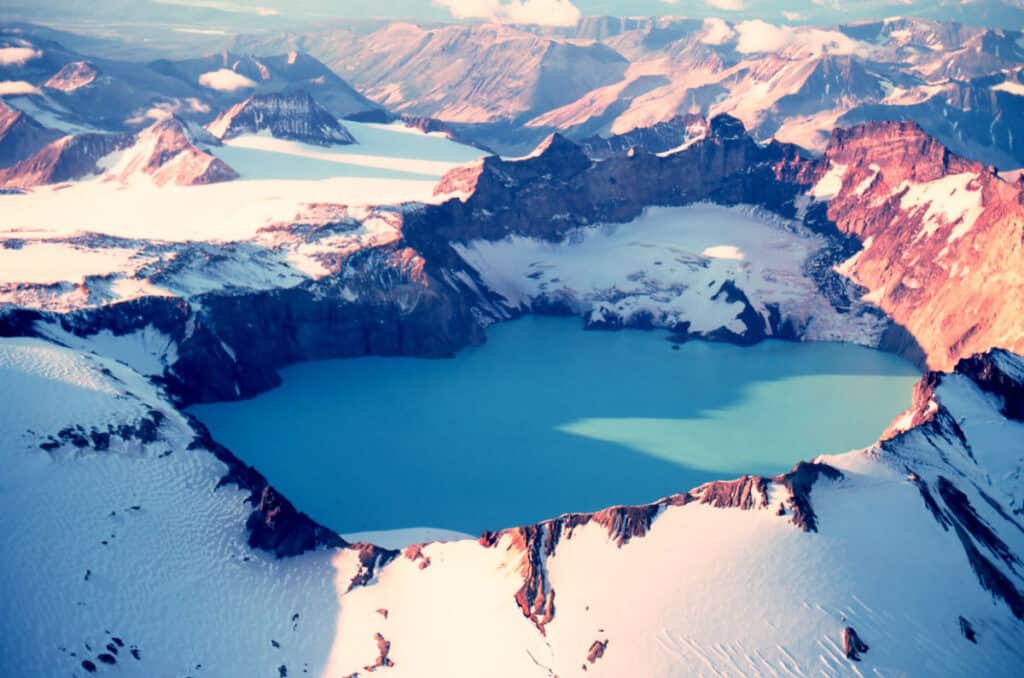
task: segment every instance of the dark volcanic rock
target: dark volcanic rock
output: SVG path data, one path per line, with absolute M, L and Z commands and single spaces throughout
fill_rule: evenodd
M 843 629 L 842 636 L 842 643 L 844 652 L 847 658 L 856 661 L 860 661 L 860 655 L 869 651 L 869 646 L 861 640 L 855 629 L 851 626 L 847 626 Z
M 761 205 L 786 216 L 794 214 L 793 199 L 813 183 L 800 178 L 804 164 L 796 147 L 774 143 L 762 147 L 747 136 L 739 120 L 723 114 L 711 120 L 709 134 L 683 151 L 663 157 L 640 151 L 594 163 L 581 147 L 555 134 L 524 160 L 510 161 L 491 156 L 476 164 L 450 171 L 436 188 L 437 195 L 458 194 L 468 196 L 465 201 L 453 199 L 409 217 L 405 235 L 416 248 L 430 256 L 442 257 L 448 242 L 464 242 L 475 239 L 497 240 L 513 234 L 558 240 L 573 228 L 595 223 L 622 223 L 638 217 L 644 207 L 653 205 L 678 206 L 705 199 L 727 205 L 742 203 Z

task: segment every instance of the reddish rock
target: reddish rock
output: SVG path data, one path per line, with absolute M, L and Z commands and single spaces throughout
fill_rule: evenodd
M 604 654 L 608 645 L 608 639 L 602 640 L 595 640 L 590 647 L 587 654 L 587 660 L 590 664 L 594 664 L 599 658 L 603 657 Z
M 377 632 L 375 638 L 378 649 L 378 656 L 373 664 L 368 665 L 363 668 L 368 672 L 373 672 L 381 668 L 388 668 L 394 666 L 394 662 L 388 657 L 392 643 L 386 639 L 381 633 Z

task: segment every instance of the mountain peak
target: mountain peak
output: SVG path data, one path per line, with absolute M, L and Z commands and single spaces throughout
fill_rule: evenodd
M 571 141 L 559 133 L 555 132 L 547 136 L 525 159 L 534 160 L 543 160 L 553 164 L 553 169 L 559 174 L 574 174 L 586 168 L 591 161 L 581 146 Z
M 97 76 L 97 71 L 93 65 L 85 61 L 74 61 L 66 64 L 44 83 L 44 87 L 61 91 L 67 93 L 72 92 L 93 83 Z
M 266 130 L 276 137 L 324 146 L 358 143 L 346 127 L 334 116 L 320 105 L 306 91 L 297 89 L 283 92 L 255 94 L 244 101 L 233 106 L 217 117 L 206 129 L 218 139 L 226 139 L 245 134 L 256 134 Z

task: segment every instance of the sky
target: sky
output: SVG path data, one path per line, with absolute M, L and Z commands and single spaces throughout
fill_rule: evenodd
M 812 23 L 833 24 L 862 19 L 904 15 L 913 15 L 1018 29 L 1024 16 L 1024 0 L 527 0 L 90 0 L 0 0 L 0 18 L 53 23 L 70 20 L 168 23 L 176 21 L 243 31 L 327 19 L 400 19 L 435 22 L 471 20 L 493 20 L 517 23 L 562 26 L 574 25 L 581 17 L 600 15 L 627 16 L 718 16 L 737 19 L 759 18 L 776 23 Z

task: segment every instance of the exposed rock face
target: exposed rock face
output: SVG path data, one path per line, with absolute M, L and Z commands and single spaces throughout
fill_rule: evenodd
M 239 175 L 227 164 L 193 144 L 185 125 L 173 117 L 155 123 L 134 135 L 125 134 L 113 135 L 92 133 L 64 136 L 46 146 L 35 154 L 0 172 L 0 185 L 21 188 L 71 181 L 101 174 L 108 180 L 126 181 L 138 175 L 150 176 L 155 184 L 197 185 L 237 179 Z
M 695 143 L 685 152 L 662 157 L 640 151 L 597 163 L 590 160 L 582 148 L 559 135 L 552 135 L 524 161 L 510 161 L 491 156 L 469 167 L 453 170 L 439 183 L 436 193 L 468 195 L 464 202 L 452 200 L 439 207 L 427 210 L 423 219 L 412 221 L 406 231 L 412 239 L 418 236 L 417 228 L 438 228 L 448 240 L 464 242 L 476 238 L 495 240 L 514 234 L 557 240 L 571 229 L 593 223 L 621 223 L 635 218 L 648 205 L 682 205 L 705 199 L 722 204 L 747 203 L 761 205 L 784 214 L 794 214 L 792 202 L 801 188 L 794 183 L 780 183 L 780 179 L 794 179 L 803 163 L 794 147 L 773 143 L 763 147 L 753 142 L 737 119 L 722 115 L 710 121 L 708 137 Z
M 228 473 L 221 479 L 219 487 L 225 485 L 235 485 L 250 492 L 248 499 L 253 508 L 246 521 L 246 528 L 249 534 L 248 542 L 251 547 L 271 552 L 279 558 L 292 556 L 323 546 L 340 548 L 348 545 L 338 535 L 314 522 L 305 514 L 300 512 L 284 497 L 268 484 L 264 476 L 253 468 L 245 464 L 226 448 L 213 440 L 205 426 L 190 416 L 190 423 L 196 435 L 189 449 L 206 449 L 228 466 Z
M 89 133 L 62 137 L 46 145 L 34 155 L 18 162 L 0 172 L 0 186 L 22 188 L 65 182 L 101 173 L 102 169 L 98 164 L 101 159 L 132 144 L 134 138 L 129 135 L 117 135 Z
M 242 102 L 233 106 L 206 127 L 216 138 L 227 139 L 244 134 L 255 134 L 265 130 L 270 132 L 274 137 L 294 140 L 324 146 L 356 143 L 355 139 L 341 122 L 303 91 L 294 91 L 274 94 L 257 94 Z
M 92 83 L 97 78 L 97 72 L 93 65 L 85 61 L 75 61 L 67 64 L 45 82 L 44 87 L 67 93 L 75 91 Z
M 0 168 L 7 167 L 17 162 L 32 156 L 49 143 L 63 136 L 61 132 L 45 127 L 23 112 L 10 108 L 0 100 Z
M 860 661 L 860 655 L 868 651 L 870 647 L 861 640 L 855 629 L 851 626 L 847 626 L 843 629 L 842 636 L 842 643 L 844 652 L 847 658 L 853 661 Z
M 224 162 L 193 144 L 190 133 L 182 122 L 173 117 L 155 123 L 136 135 L 136 143 L 107 175 L 111 179 L 125 180 L 139 173 L 151 176 L 156 185 L 174 184 L 184 186 L 207 184 L 238 179 L 238 173 Z
M 1017 314 L 1006 310 L 1007 300 L 1024 298 L 1024 281 L 1018 273 L 1024 252 L 1024 208 L 1021 187 L 1004 182 L 988 168 L 955 155 L 912 123 L 876 123 L 836 132 L 821 164 L 842 179 L 842 188 L 828 204 L 828 215 L 841 231 L 857 236 L 866 246 L 843 269 L 852 279 L 870 289 L 870 297 L 899 324 L 906 328 L 922 348 L 932 369 L 951 369 L 960 358 L 998 346 L 1017 351 L 1024 350 Z

